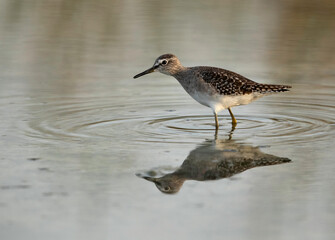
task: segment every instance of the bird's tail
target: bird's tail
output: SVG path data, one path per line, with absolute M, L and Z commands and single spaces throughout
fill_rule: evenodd
M 255 84 L 253 87 L 253 92 L 268 93 L 273 93 L 289 91 L 289 89 L 292 87 L 288 85 L 282 85 L 264 84 Z
M 253 167 L 266 166 L 279 164 L 291 162 L 291 160 L 287 158 L 274 156 L 269 154 L 266 155 L 266 156 L 255 160 L 254 162 L 255 166 Z

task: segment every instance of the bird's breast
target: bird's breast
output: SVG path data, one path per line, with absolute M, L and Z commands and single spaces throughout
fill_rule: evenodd
M 178 78 L 177 79 L 182 86 L 185 90 L 192 98 L 198 102 L 203 105 L 211 108 L 214 110 L 219 100 L 217 95 L 211 86 L 208 85 L 201 81 L 195 76 L 191 78 L 190 77 Z

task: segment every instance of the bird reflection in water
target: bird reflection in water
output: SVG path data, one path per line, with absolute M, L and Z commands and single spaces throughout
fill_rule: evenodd
M 179 168 L 173 172 L 159 177 L 157 175 L 157 171 L 151 170 L 144 173 L 137 173 L 136 175 L 154 183 L 159 190 L 164 193 L 171 194 L 179 192 L 183 184 L 187 180 L 192 180 L 201 181 L 216 180 L 229 177 L 242 172 L 251 168 L 278 164 L 290 162 L 291 160 L 287 158 L 272 155 L 261 152 L 258 147 L 238 143 L 233 140 L 212 140 L 210 141 L 206 141 L 199 146 L 192 150 Z

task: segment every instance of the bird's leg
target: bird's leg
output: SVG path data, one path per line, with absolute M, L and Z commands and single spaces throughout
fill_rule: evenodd
M 218 130 L 219 126 L 218 117 L 216 112 L 214 112 L 215 121 L 216 131 Z
M 228 110 L 232 119 L 232 125 L 235 126 L 237 125 L 237 122 L 230 108 L 228 108 Z

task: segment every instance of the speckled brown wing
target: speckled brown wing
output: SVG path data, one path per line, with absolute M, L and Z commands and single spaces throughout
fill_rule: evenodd
M 219 94 L 224 95 L 241 95 L 253 93 L 271 93 L 288 91 L 288 88 L 292 88 L 290 86 L 278 85 L 260 84 L 238 74 L 224 69 L 209 67 L 198 67 L 199 73 L 205 82 L 209 83 L 214 87 Z

